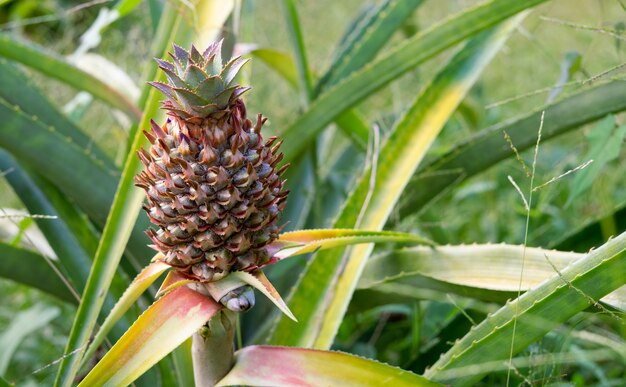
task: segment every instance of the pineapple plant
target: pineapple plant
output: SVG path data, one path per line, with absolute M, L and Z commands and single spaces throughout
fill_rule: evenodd
M 167 112 L 167 121 L 161 126 L 152 120 L 152 132 L 143 131 L 151 145 L 149 151 L 143 149 L 137 153 L 146 168 L 136 178 L 136 185 L 145 189 L 149 202 L 145 208 L 150 219 L 159 228 L 146 231 L 155 249 L 163 254 L 163 261 L 187 278 L 202 282 L 218 281 L 234 270 L 250 271 L 266 264 L 271 259 L 266 246 L 276 239 L 280 230 L 277 220 L 285 204 L 287 193 L 281 176 L 289 165 L 278 166 L 283 156 L 278 150 L 281 142 L 273 137 L 264 142 L 261 129 L 266 120 L 260 113 L 254 123 L 247 117 L 245 104 L 240 96 L 250 88 L 235 84 L 235 77 L 246 61 L 237 57 L 222 65 L 221 42 L 215 42 L 201 54 L 194 46 L 188 51 L 174 44 L 173 63 L 157 59 L 159 67 L 166 73 L 168 83 L 149 82 L 167 97 L 162 106 Z

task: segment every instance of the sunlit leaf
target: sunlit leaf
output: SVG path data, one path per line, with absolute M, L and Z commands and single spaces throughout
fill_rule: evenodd
M 268 246 L 271 251 L 278 250 L 277 252 L 273 253 L 273 257 L 279 260 L 289 257 L 308 253 L 319 250 L 323 250 L 350 245 L 369 243 L 405 243 L 435 245 L 432 241 L 420 236 L 411 234 L 389 231 L 371 231 L 348 229 L 313 229 L 311 230 L 301 230 L 282 233 L 277 240 Z
M 88 361 L 98 348 L 105 338 L 109 331 L 115 324 L 137 300 L 152 283 L 161 276 L 163 272 L 171 267 L 160 261 L 155 261 L 141 271 L 129 286 L 111 311 L 90 343 L 89 347 L 85 353 L 83 359 L 83 364 Z M 156 256 L 162 256 L 160 253 Z
M 363 275 L 359 281 L 358 288 L 375 290 L 381 285 L 391 283 L 425 289 L 429 289 L 492 301 L 504 301 L 515 296 L 518 290 L 527 291 L 539 285 L 555 275 L 586 255 L 583 254 L 515 245 L 495 244 L 481 245 L 442 246 L 431 248 L 415 247 L 399 250 L 373 257 L 367 263 Z M 621 309 L 626 302 L 626 298 L 620 301 L 621 294 L 616 293 L 601 300 L 608 304 Z M 385 292 L 389 298 L 394 295 Z
M 220 310 L 221 306 L 209 297 L 200 294 L 186 287 L 180 287 L 168 293 L 157 301 L 140 316 L 127 332 L 81 382 L 79 386 L 108 385 L 114 386 L 130 384 L 154 364 L 178 347 Z

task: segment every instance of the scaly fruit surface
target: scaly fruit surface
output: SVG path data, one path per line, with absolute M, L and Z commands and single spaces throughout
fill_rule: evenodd
M 245 61 L 237 57 L 222 65 L 220 41 L 201 53 L 192 46 L 189 52 L 175 45 L 172 62 L 156 60 L 168 79 L 168 83 L 150 82 L 167 97 L 162 106 L 167 112 L 166 122 L 161 126 L 153 121 L 151 131 L 144 132 L 151 145 L 149 150 L 140 150 L 139 156 L 146 169 L 136 177 L 136 185 L 145 189 L 149 203 L 144 207 L 153 223 L 159 228 L 147 231 L 155 249 L 165 254 L 163 260 L 188 278 L 204 282 L 217 281 L 233 270 L 251 270 L 266 264 L 271 259 L 266 246 L 278 237 L 279 228 L 276 221 L 283 208 L 288 192 L 283 190 L 282 174 L 287 166 L 277 169 L 283 155 L 277 151 L 281 143 L 274 137 L 264 143 L 260 130 L 266 120 L 259 114 L 254 125 L 247 117 L 245 105 L 240 97 L 248 88 L 234 84 L 235 76 Z

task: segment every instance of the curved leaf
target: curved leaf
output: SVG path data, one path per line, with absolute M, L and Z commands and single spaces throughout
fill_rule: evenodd
M 70 138 L 61 135 L 59 131 L 34 117 L 27 114 L 18 107 L 9 105 L 6 101 L 0 98 L 0 114 L 3 118 L 2 125 L 0 129 L 0 145 L 12 153 L 16 158 L 37 170 L 44 166 L 49 173 L 49 178 L 70 197 L 74 198 L 80 207 L 86 209 L 92 209 L 91 214 L 96 219 L 102 222 L 109 208 L 102 204 L 109 203 L 114 193 L 115 183 L 120 173 L 116 170 L 109 168 L 100 160 L 96 158 L 86 149 L 73 142 Z M 75 184 L 76 180 L 81 180 L 81 184 Z M 26 137 L 30 141 L 23 141 Z M 95 189 L 90 187 L 99 187 Z
M 62 300 L 72 303 L 77 303 L 77 300 L 60 278 L 51 274 L 51 268 L 42 256 L 34 252 L 7 244 L 0 242 L 0 276 L 32 287 L 54 296 Z
M 422 62 L 469 37 L 494 25 L 523 10 L 541 3 L 546 0 L 494 0 L 476 6 L 438 24 L 402 44 L 385 56 L 347 78 L 320 96 L 303 115 L 292 124 L 283 134 L 284 142 L 281 149 L 285 156 L 285 160 L 290 161 L 297 157 L 319 131 L 331 122 L 340 114 Z
M 513 302 L 507 304 L 494 314 L 489 316 L 459 341 L 424 374 L 427 378 L 456 386 L 472 385 L 482 378 L 485 372 L 480 365 L 494 361 L 506 361 L 511 353 L 516 354 L 577 313 L 587 308 L 600 298 L 626 284 L 626 232 L 564 269 L 559 276 L 553 277 L 534 289 L 524 294 Z M 515 332 L 515 341 L 511 339 Z M 471 366 L 469 370 L 465 367 Z
M 9 104 L 18 106 L 27 114 L 31 116 L 35 116 L 44 123 L 53 127 L 63 136 L 70 137 L 75 144 L 84 149 L 88 149 L 95 159 L 100 160 L 108 169 L 116 169 L 115 165 L 93 140 L 86 135 L 73 123 L 58 110 L 33 83 L 32 79 L 29 78 L 13 64 L 1 57 L 0 59 L 0 95 Z
M 610 113 L 626 110 L 626 91 L 622 81 L 618 80 L 607 84 L 601 85 L 579 92 L 551 105 L 543 107 L 528 115 L 501 123 L 486 129 L 452 147 L 451 151 L 423 166 L 412 179 L 399 202 L 399 218 L 420 209 L 442 192 L 472 176 L 485 170 L 500 161 L 513 156 L 513 152 L 503 138 L 502 130 L 506 130 L 519 152 L 534 146 L 537 139 L 537 131 L 542 113 L 545 112 L 544 123 L 542 130 L 542 142 L 579 127 L 584 124 L 601 118 Z
M 9 154 L 0 149 L 0 170 L 9 171 L 5 176 L 7 181 L 31 214 L 36 214 L 54 217 L 53 219 L 35 219 L 37 225 L 56 254 L 69 277 L 71 285 L 79 292 L 84 288 L 91 263 L 91 255 L 96 250 L 87 250 L 86 246 L 92 246 L 97 241 L 96 236 L 89 233 L 90 225 L 86 224 L 69 202 L 63 201 L 62 194 L 52 187 L 47 182 L 26 173 Z M 54 205 L 51 199 L 60 199 Z M 45 191 L 42 189 L 45 185 L 49 189 Z M 72 227 L 66 220 L 74 223 Z M 63 212 L 57 210 L 59 207 Z
M 402 191 L 434 139 L 483 69 L 499 49 L 514 27 L 522 20 L 519 16 L 497 28 L 486 32 L 470 41 L 435 78 L 431 84 L 419 95 L 406 114 L 399 122 L 379 154 L 375 180 L 370 182 L 370 172 L 366 173 L 359 182 L 338 217 L 334 227 L 354 227 L 360 218 L 359 228 L 377 230 L 382 228 Z M 303 347 L 329 348 L 347 307 L 366 260 L 371 251 L 371 244 L 353 248 L 344 258 L 343 252 L 323 252 L 313 257 L 288 302 L 294 313 L 302 322 L 296 325 L 283 318 L 279 321 L 269 341 L 273 344 L 305 346 Z
M 20 41 L 6 33 L 0 33 L 0 55 L 9 59 L 14 60 L 61 81 L 77 89 L 86 91 L 106 103 L 125 112 L 134 120 L 138 120 L 141 116 L 141 112 L 137 106 L 125 96 L 120 93 L 95 77 L 79 69 L 57 55 L 31 43 Z
M 235 366 L 216 386 L 246 385 L 251 386 L 334 386 L 379 386 L 383 383 L 392 386 L 438 386 L 440 385 L 407 371 L 372 360 L 341 352 L 315 350 L 298 348 L 267 346 L 249 346 L 235 353 Z
M 430 289 L 488 300 L 504 301 L 515 295 L 518 289 L 526 291 L 535 287 L 546 280 L 558 274 L 555 268 L 560 271 L 586 255 L 584 254 L 504 244 L 488 244 L 482 245 L 443 246 L 432 248 L 413 247 L 383 254 L 369 259 L 357 288 L 376 290 L 379 285 L 390 283 L 396 283 L 417 288 Z M 619 293 L 615 292 L 601 300 L 608 304 L 621 310 L 626 304 L 626 287 Z M 523 263 L 523 277 L 520 285 L 520 275 Z
M 221 306 L 212 299 L 185 287 L 180 287 L 170 292 L 158 300 L 142 314 L 126 333 L 80 383 L 79 386 L 109 385 L 111 386 L 128 385 L 161 359 L 178 347 L 220 310 Z

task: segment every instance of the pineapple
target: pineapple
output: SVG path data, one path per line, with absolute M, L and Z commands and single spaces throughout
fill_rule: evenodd
M 284 206 L 288 191 L 283 190 L 284 182 L 281 177 L 288 165 L 277 168 L 283 156 L 278 150 L 281 142 L 274 137 L 263 143 L 261 129 L 266 119 L 259 114 L 254 124 L 247 118 L 245 105 L 240 96 L 250 88 L 233 84 L 237 74 L 246 61 L 236 57 L 223 65 L 221 57 L 221 41 L 208 47 L 202 54 L 193 45 L 189 52 L 174 44 L 173 62 L 157 60 L 159 66 L 167 75 L 168 83 L 153 82 L 149 83 L 167 96 L 161 107 L 168 112 L 166 122 L 161 126 L 152 120 L 152 130 L 144 133 L 151 145 L 149 151 L 143 149 L 137 154 L 146 168 L 135 179 L 136 185 L 145 190 L 148 198 L 148 205 L 144 206 L 151 220 L 158 228 L 146 231 L 155 249 L 164 254 L 163 261 L 187 278 L 203 282 L 217 281 L 234 270 L 252 270 L 267 264 L 271 257 L 265 247 L 277 238 L 280 228 L 276 222 Z

